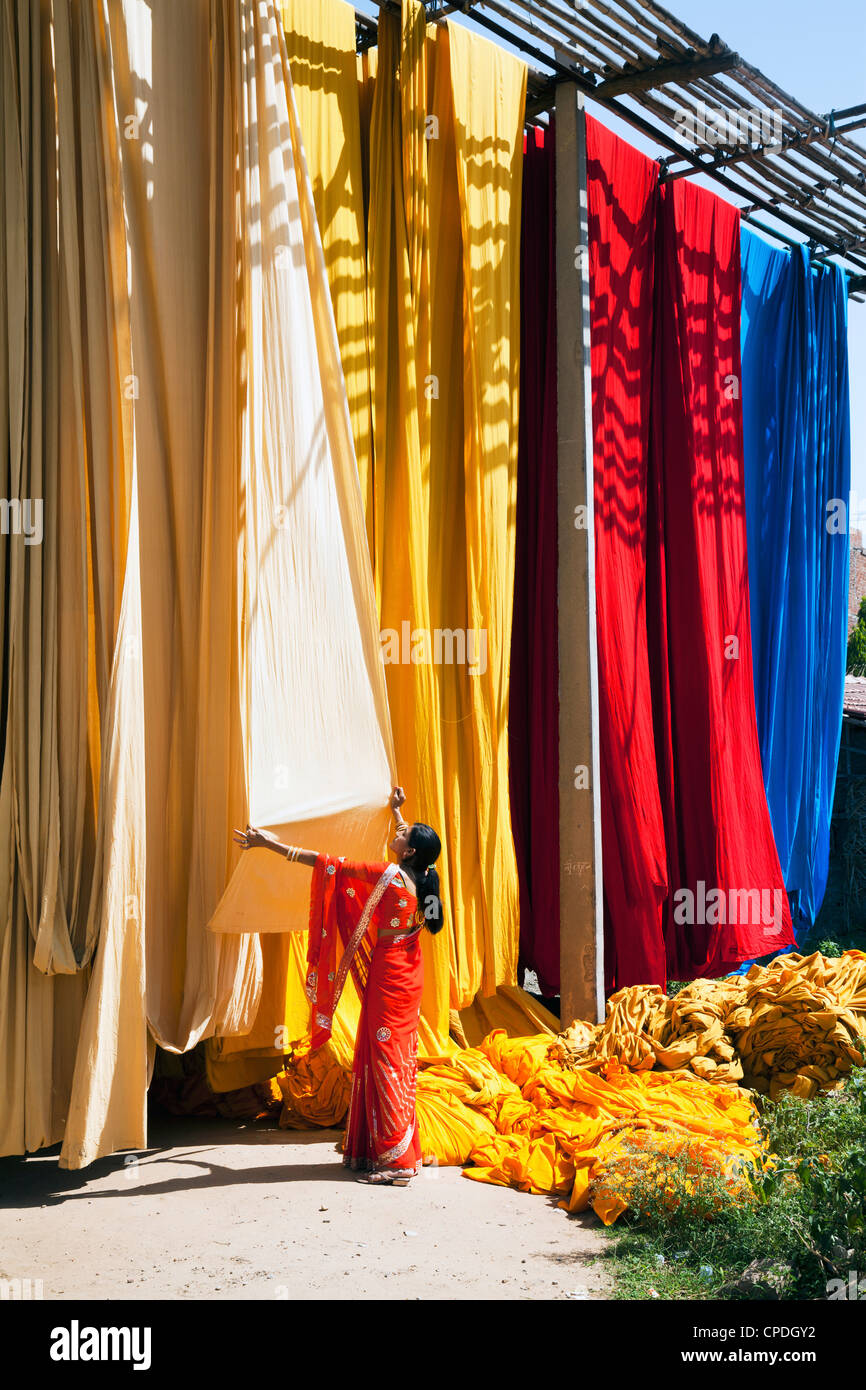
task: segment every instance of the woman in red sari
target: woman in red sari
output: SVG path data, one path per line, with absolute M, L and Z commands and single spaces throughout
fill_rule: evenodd
M 246 832 L 234 832 L 243 848 L 265 847 L 313 868 L 311 895 L 306 993 L 313 1007 L 312 1050 L 320 1046 L 331 1036 L 332 1020 L 347 976 L 350 970 L 362 1003 L 353 1061 L 352 1087 L 343 1157 L 344 1164 L 364 1171 L 363 1181 L 404 1186 L 420 1168 L 422 1159 L 415 1108 L 418 1022 L 420 1016 L 423 976 L 420 934 L 424 927 L 435 934 L 443 925 L 438 876 L 432 866 L 442 849 L 437 833 L 423 823 L 407 824 L 398 811 L 405 799 L 402 788 L 395 788 L 390 803 L 396 819 L 396 831 L 388 848 L 396 861 L 386 864 L 351 861 L 284 845 L 274 835 L 248 826 Z

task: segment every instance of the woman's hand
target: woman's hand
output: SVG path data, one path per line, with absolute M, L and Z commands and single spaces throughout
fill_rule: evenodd
M 235 829 L 233 833 L 234 841 L 244 849 L 259 847 L 267 848 L 280 846 L 280 842 L 277 837 L 269 832 L 247 825 L 245 832 Z
M 396 812 L 398 808 L 404 804 L 406 799 L 404 790 L 400 786 L 393 788 L 389 803 L 392 811 Z

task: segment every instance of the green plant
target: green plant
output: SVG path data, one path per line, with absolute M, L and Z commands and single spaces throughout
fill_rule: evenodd
M 847 658 L 847 673 L 852 674 L 862 674 L 866 666 L 866 596 L 860 601 L 857 623 L 848 638 Z
M 838 958 L 843 953 L 843 949 L 836 941 L 829 939 L 823 939 L 810 949 L 818 952 L 826 957 Z

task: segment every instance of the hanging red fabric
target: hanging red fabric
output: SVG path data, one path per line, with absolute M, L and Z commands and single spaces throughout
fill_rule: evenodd
M 526 967 L 536 971 L 543 996 L 559 994 L 559 875 L 557 537 L 556 314 L 554 219 L 555 177 L 552 136 L 536 128 L 525 140 L 521 267 L 521 399 L 519 433 L 514 604 L 512 633 L 509 720 L 510 805 L 520 890 L 520 970 Z
M 647 461 L 649 440 L 654 245 L 658 181 L 657 165 L 587 115 L 586 125 L 591 303 L 591 365 L 595 492 L 596 586 L 606 993 L 637 983 L 667 984 L 662 907 L 667 891 L 664 832 L 658 788 L 646 630 Z
M 662 187 L 658 223 L 650 449 L 647 596 L 650 661 L 656 718 L 656 745 L 670 887 L 665 926 L 669 976 L 682 979 L 722 975 L 740 962 L 795 943 L 764 790 L 753 692 L 740 395 L 740 237 L 738 209 L 687 180 L 678 180 Z

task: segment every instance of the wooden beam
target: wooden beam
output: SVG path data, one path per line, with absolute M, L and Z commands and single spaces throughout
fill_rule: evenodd
M 741 61 L 738 53 L 728 52 L 722 54 L 685 61 L 668 61 L 655 64 L 647 68 L 622 73 L 600 82 L 593 93 L 596 99 L 603 100 L 608 97 L 632 94 L 669 84 L 685 84 L 739 67 Z
M 558 447 L 559 802 L 561 1023 L 566 1028 L 575 1017 L 599 1022 L 604 1015 L 598 687 L 596 641 L 593 450 L 591 408 L 588 229 L 584 106 L 582 94 L 573 82 L 564 81 L 556 89 L 556 240 Z

